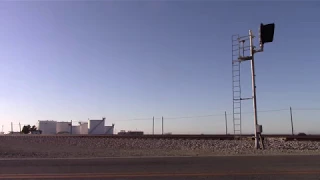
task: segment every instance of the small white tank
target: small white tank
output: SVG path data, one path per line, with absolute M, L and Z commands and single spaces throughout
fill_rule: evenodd
M 105 118 L 101 119 L 103 120 L 89 120 L 89 134 L 105 134 Z
M 105 126 L 105 134 L 111 135 L 114 134 L 114 124 L 111 126 Z
M 71 123 L 69 122 L 57 122 L 56 131 L 57 134 L 66 133 L 70 133 L 71 129 Z
M 72 134 L 80 134 L 80 125 L 78 126 L 72 126 Z
M 56 128 L 57 122 L 55 121 L 49 120 L 51 121 L 47 120 L 39 120 L 39 122 L 38 129 L 42 131 L 42 134 L 56 134 Z
M 88 134 L 88 123 L 83 123 L 81 124 L 80 125 L 80 134 Z

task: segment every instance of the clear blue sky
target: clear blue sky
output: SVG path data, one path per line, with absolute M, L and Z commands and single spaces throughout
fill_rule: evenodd
M 191 116 L 231 113 L 232 107 L 231 66 L 231 34 L 247 35 L 249 28 L 258 36 L 259 23 L 276 23 L 276 28 L 274 42 L 265 46 L 265 52 L 256 55 L 258 106 L 259 111 L 278 109 L 301 108 L 320 108 L 319 81 L 320 49 L 319 45 L 320 19 L 320 2 L 252 2 L 186 1 L 131 1 L 79 2 L 71 1 L 33 2 L 0 2 L 0 118 L 6 132 L 10 130 L 10 123 L 34 124 L 39 120 L 51 119 L 61 121 L 85 121 L 89 118 L 107 117 L 107 124 L 115 123 L 117 132 L 121 129 L 151 131 L 152 116 L 156 116 L 156 133 L 161 131 L 161 116 L 165 117 L 165 131 L 177 133 L 224 133 L 224 116 L 217 116 L 202 118 L 166 119 L 170 117 Z M 265 132 L 290 132 L 289 111 L 259 113 L 259 120 L 264 126 Z M 320 133 L 319 111 L 301 111 L 293 111 L 297 131 L 314 132 Z M 243 93 L 250 96 L 250 62 L 243 64 Z M 253 114 L 245 114 L 243 118 L 244 132 L 253 132 Z M 250 100 L 243 105 L 245 112 L 252 112 L 252 104 Z M 230 133 L 232 127 L 231 116 L 228 116 Z M 150 118 L 147 120 L 130 120 L 137 118 Z

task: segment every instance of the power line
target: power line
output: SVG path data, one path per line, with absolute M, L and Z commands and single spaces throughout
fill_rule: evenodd
M 178 119 L 184 119 L 197 118 L 214 117 L 223 116 L 226 114 L 222 113 L 220 114 L 200 115 L 194 116 L 189 116 L 171 117 L 165 117 L 164 115 L 164 119 L 169 119 L 173 120 Z M 135 121 L 145 121 L 149 120 L 152 121 L 153 117 L 148 117 L 150 118 L 138 118 L 130 119 L 114 120 L 112 120 L 116 122 Z M 320 111 L 320 108 L 293 108 L 293 111 Z M 272 110 L 266 110 L 258 111 L 259 113 L 270 112 L 288 111 L 290 110 L 288 109 L 276 109 Z M 242 114 L 253 114 L 253 112 L 242 112 Z M 157 120 L 161 120 L 161 117 L 157 118 L 156 117 L 153 119 Z M 22 127 L 23 125 L 27 125 L 30 123 L 21 123 Z M 232 115 L 232 113 L 228 113 L 225 115 Z M 84 122 L 82 121 L 72 121 L 75 122 Z M 15 126 L 20 125 L 18 124 L 12 124 Z
M 151 118 L 143 118 L 129 119 L 115 120 L 112 121 L 144 121 L 148 120 L 152 121 L 153 117 L 149 117 Z
M 272 112 L 283 111 L 287 111 L 290 109 L 279 109 L 275 110 L 270 110 L 258 111 L 256 111 L 260 113 L 267 112 Z M 253 112 L 242 112 L 242 114 L 253 114 Z
M 165 119 L 179 119 L 194 118 L 199 118 L 208 117 L 219 116 L 223 116 L 226 114 L 215 114 L 211 115 L 205 115 L 195 116 L 191 116 L 177 117 L 165 117 Z
M 176 117 L 165 117 L 165 119 L 179 119 L 194 118 L 201 118 L 208 117 L 219 116 L 223 116 L 226 114 L 210 114 L 212 115 L 208 115 L 192 116 Z M 288 111 L 288 109 L 278 109 L 274 110 L 270 110 L 258 111 L 259 112 L 269 112 L 284 111 Z M 242 114 L 253 114 L 253 112 L 242 112 Z M 232 115 L 232 113 L 227 113 L 227 115 Z
M 220 116 L 224 116 L 226 114 L 222 113 L 220 114 L 215 114 L 205 115 L 189 116 L 172 117 L 165 117 L 164 115 L 164 119 L 172 119 L 170 120 L 178 119 L 182 119 L 197 118 L 214 117 Z M 153 117 L 149 117 L 151 118 L 141 118 L 129 119 L 117 120 L 113 120 L 116 121 L 144 121 L 148 120 L 152 121 Z M 269 112 L 284 111 L 288 111 L 288 109 L 278 109 L 274 110 L 270 110 L 258 111 L 259 112 Z M 254 112 L 244 112 L 241 114 L 251 114 Z M 153 119 L 157 120 L 161 120 L 161 118 L 156 118 L 156 117 Z M 227 113 L 227 115 L 232 115 L 232 113 Z
M 320 108 L 293 108 L 293 110 L 298 110 L 303 111 L 301 110 L 312 111 L 320 111 Z
M 226 114 L 222 113 L 220 114 L 215 114 L 205 115 L 189 116 L 171 117 L 166 117 L 164 116 L 165 119 L 180 119 L 197 118 L 213 117 L 216 116 L 223 116 Z M 289 109 L 273 109 L 269 110 L 256 111 L 260 113 L 269 112 L 274 112 L 285 111 L 289 111 Z M 120 121 L 135 121 L 152 120 L 152 117 L 148 118 L 137 118 L 133 119 L 117 120 Z M 299 108 L 295 109 L 292 110 L 319 110 L 320 112 L 320 108 Z M 253 112 L 242 112 L 242 114 L 253 114 Z M 156 118 L 155 116 L 155 120 L 161 120 L 161 118 Z M 232 115 L 232 113 L 227 113 L 227 115 Z

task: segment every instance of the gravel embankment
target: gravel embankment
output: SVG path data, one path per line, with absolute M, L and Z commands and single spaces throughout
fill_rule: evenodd
M 320 142 L 304 141 L 284 141 L 277 139 L 269 139 L 265 140 L 266 150 L 255 150 L 253 147 L 255 142 L 251 140 L 176 140 L 154 139 L 124 139 L 102 138 L 88 138 L 70 137 L 54 136 L 50 137 L 38 136 L 2 136 L 0 139 L 0 158 L 53 158 L 76 157 L 109 157 L 132 156 L 200 156 L 223 155 L 247 155 L 270 154 L 320 154 Z

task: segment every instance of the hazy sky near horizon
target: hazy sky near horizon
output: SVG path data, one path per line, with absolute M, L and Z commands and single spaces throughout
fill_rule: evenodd
M 85 121 L 89 118 L 96 119 L 105 116 L 108 124 L 114 123 L 117 131 L 121 129 L 151 132 L 152 116 L 156 116 L 156 132 L 160 133 L 162 115 L 165 119 L 165 132 L 182 133 L 224 133 L 224 111 L 232 113 L 231 46 L 231 34 L 247 35 L 249 28 L 258 36 L 259 23 L 276 23 L 274 42 L 265 45 L 265 52 L 256 55 L 256 75 L 259 111 L 286 109 L 281 111 L 259 113 L 259 122 L 263 124 L 265 132 L 290 133 L 290 124 L 289 107 L 293 106 L 296 131 L 320 133 L 319 111 L 294 110 L 300 108 L 320 108 L 319 62 L 320 2 L 264 2 L 180 1 L 50 1 L 0 2 L 0 119 L 6 133 L 10 128 L 10 123 L 36 124 L 37 120 Z M 242 75 L 244 96 L 251 96 L 250 63 L 244 62 Z M 253 114 L 244 114 L 243 119 L 244 132 L 253 132 Z M 252 112 L 252 104 L 250 100 L 243 104 L 244 112 Z M 205 117 L 168 119 L 172 117 L 197 116 L 218 115 Z M 232 115 L 228 115 L 229 133 L 232 133 Z M 18 125 L 13 127 L 18 131 Z

